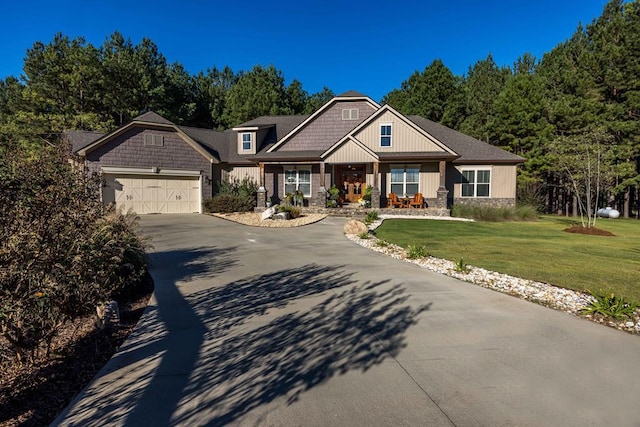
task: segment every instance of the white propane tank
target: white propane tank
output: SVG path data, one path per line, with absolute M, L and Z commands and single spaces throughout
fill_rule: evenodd
M 597 216 L 604 218 L 609 218 L 614 219 L 619 218 L 620 215 L 619 211 L 610 207 L 607 207 L 603 209 L 602 208 L 597 211 Z

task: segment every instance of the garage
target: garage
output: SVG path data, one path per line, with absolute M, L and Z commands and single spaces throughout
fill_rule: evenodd
M 201 213 L 201 188 L 199 171 L 165 171 L 161 174 L 137 174 L 113 173 L 103 170 L 103 181 L 102 196 L 105 204 L 115 203 L 116 207 L 126 212 L 130 209 L 138 214 L 173 213 Z

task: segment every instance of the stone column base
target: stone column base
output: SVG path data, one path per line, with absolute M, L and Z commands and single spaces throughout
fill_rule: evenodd
M 326 189 L 324 187 L 320 187 L 317 193 L 316 192 L 316 197 L 312 197 L 310 201 L 311 206 L 322 207 L 326 207 L 327 193 Z
M 257 191 L 257 206 L 258 208 L 262 208 L 266 207 L 267 193 L 266 189 L 264 187 L 260 187 Z
M 448 190 L 443 188 L 441 188 L 437 190 L 437 198 L 436 203 L 434 207 L 438 209 L 447 209 Z
M 381 207 L 381 195 L 380 190 L 376 187 L 375 186 L 372 190 L 371 197 L 371 208 L 380 209 Z

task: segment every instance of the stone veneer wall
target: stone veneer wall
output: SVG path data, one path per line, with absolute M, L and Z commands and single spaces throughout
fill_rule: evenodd
M 454 198 L 453 201 L 454 206 L 457 205 L 481 206 L 496 207 L 516 207 L 516 200 L 513 198 Z
M 380 209 L 368 208 L 336 208 L 306 207 L 306 206 L 300 210 L 304 213 L 317 213 L 326 214 L 330 216 L 343 217 L 360 217 L 364 218 L 370 211 L 377 211 L 379 215 L 391 215 L 428 216 L 446 217 L 450 216 L 450 210 L 446 209 L 429 208 L 425 209 L 407 208 L 397 208 L 393 209 L 387 208 Z M 264 211 L 264 208 L 257 207 L 255 211 L 260 212 Z

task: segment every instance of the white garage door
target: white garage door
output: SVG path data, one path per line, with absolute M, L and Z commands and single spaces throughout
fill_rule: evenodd
M 117 207 L 126 211 L 130 209 L 139 214 L 164 213 L 187 213 L 200 212 L 200 178 L 191 176 L 187 177 L 176 176 L 112 175 L 104 175 L 105 183 L 103 190 L 103 199 L 105 203 L 114 202 Z

